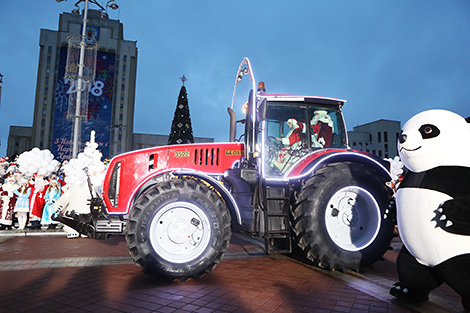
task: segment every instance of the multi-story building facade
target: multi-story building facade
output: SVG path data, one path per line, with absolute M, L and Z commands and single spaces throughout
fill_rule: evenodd
M 398 121 L 394 121 L 381 119 L 376 121 L 354 127 L 353 130 L 348 132 L 349 143 L 350 147 L 357 150 L 369 152 L 382 158 L 392 158 L 398 155 L 397 150 L 397 142 L 401 129 L 401 123 Z
M 128 41 L 123 38 L 123 25 L 117 20 L 109 19 L 107 15 L 97 10 L 88 10 L 87 34 L 99 42 L 96 60 L 96 74 L 94 83 L 90 88 L 88 113 L 82 123 L 81 132 L 81 149 L 90 137 L 90 130 L 96 131 L 96 139 L 104 156 L 109 157 L 132 149 L 137 59 L 137 49 L 135 41 Z M 83 16 L 64 12 L 60 15 L 58 31 L 41 29 L 40 38 L 40 52 L 32 132 L 32 146 L 51 150 L 57 159 L 61 160 L 72 157 L 72 129 L 73 119 L 68 118 L 68 94 L 74 91 L 74 87 L 64 76 L 67 60 L 68 36 L 82 34 L 82 26 Z

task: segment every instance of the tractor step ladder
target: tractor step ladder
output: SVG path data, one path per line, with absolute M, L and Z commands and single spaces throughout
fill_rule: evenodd
M 267 253 L 291 253 L 292 251 L 291 233 L 289 220 L 290 216 L 290 201 L 289 182 L 281 182 L 274 185 L 263 185 L 264 197 L 263 206 L 265 219 L 264 220 L 265 231 L 264 235 L 265 249 Z M 277 242 L 278 247 L 273 247 L 273 239 Z

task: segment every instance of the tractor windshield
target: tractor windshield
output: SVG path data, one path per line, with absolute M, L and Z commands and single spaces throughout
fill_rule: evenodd
M 263 156 L 266 176 L 271 177 L 278 177 L 283 175 L 303 156 L 313 150 L 325 148 L 344 148 L 346 145 L 346 139 L 343 121 L 341 112 L 337 106 L 331 106 L 308 104 L 300 104 L 297 102 L 268 102 L 264 127 L 264 151 Z

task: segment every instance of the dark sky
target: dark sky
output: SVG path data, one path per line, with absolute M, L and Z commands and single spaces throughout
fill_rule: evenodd
M 190 79 L 186 82 L 194 136 L 213 137 L 217 141 L 226 141 L 228 137 L 228 115 L 226 109 L 231 103 L 236 71 L 243 57 L 250 58 L 256 80 L 265 81 L 268 93 L 302 94 L 341 98 L 348 101 L 344 107 L 347 129 L 382 118 L 405 122 L 412 116 L 424 110 L 435 108 L 449 109 L 465 117 L 470 116 L 469 94 L 470 90 L 470 0 L 439 1 L 435 0 L 305 0 L 301 1 L 257 0 L 136 0 L 117 0 L 120 10 L 108 11 L 110 18 L 120 20 L 124 26 L 124 39 L 137 41 L 138 59 L 134 133 L 169 134 L 183 75 Z M 73 10 L 75 0 L 59 3 L 53 0 L 1 0 L 0 21 L 0 72 L 4 75 L 0 114 L 0 155 L 5 155 L 9 125 L 31 126 L 32 122 L 39 52 L 39 36 L 41 28 L 57 30 L 59 14 Z M 238 109 L 248 96 L 248 82 L 239 85 L 235 107 L 236 114 L 241 114 Z

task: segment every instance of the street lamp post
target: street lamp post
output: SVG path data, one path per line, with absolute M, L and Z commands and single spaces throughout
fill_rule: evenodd
M 95 0 L 80 0 L 74 4 L 77 8 L 71 12 L 79 15 L 78 4 L 85 1 L 85 7 L 83 13 L 83 21 L 81 39 L 79 44 L 80 48 L 78 70 L 78 76 L 75 72 L 73 75 L 77 80 L 77 87 L 75 111 L 72 117 L 74 119 L 73 132 L 73 140 L 72 157 L 76 159 L 79 150 L 80 130 L 82 115 L 82 102 L 84 98 L 88 102 L 88 97 L 82 97 L 82 92 L 89 93 L 87 86 L 93 83 L 96 60 L 96 53 L 94 54 L 93 63 L 90 67 L 86 80 L 88 84 L 87 83 L 84 89 L 84 74 L 86 50 L 89 46 L 87 46 L 87 39 L 93 41 L 92 45 L 96 44 L 92 49 L 97 47 L 97 42 L 93 39 L 87 37 L 88 7 L 90 2 L 98 6 L 103 14 L 107 10 Z M 106 8 L 109 7 L 115 11 L 119 6 L 113 2 L 116 0 L 109 0 L 106 5 Z M 70 35 L 69 40 L 69 50 L 73 43 Z M 61 2 L 65 0 L 55 0 Z M 87 107 L 89 103 L 84 103 Z M 87 66 L 91 64 L 88 63 Z
M 78 152 L 78 147 L 80 127 L 80 122 L 81 96 L 83 84 L 83 76 L 84 62 L 86 42 L 85 42 L 87 18 L 88 10 L 88 0 L 85 0 L 85 5 L 83 21 L 82 35 L 81 39 L 80 48 L 80 57 L 78 78 L 77 85 L 77 100 L 75 114 L 74 119 L 73 144 L 73 148 L 72 157 L 76 159 Z

